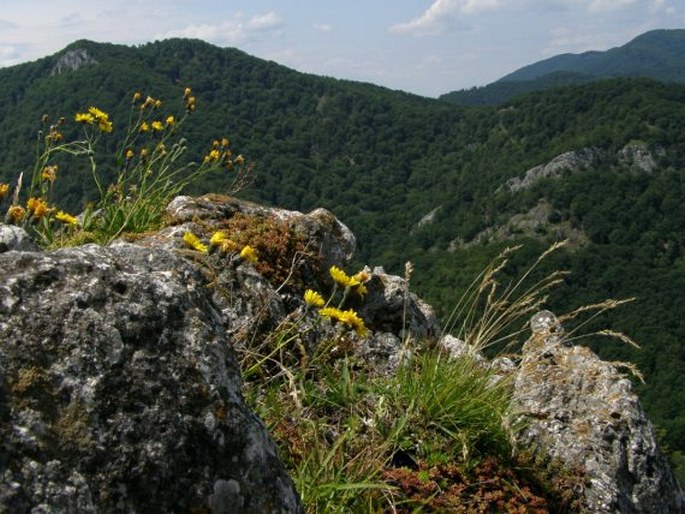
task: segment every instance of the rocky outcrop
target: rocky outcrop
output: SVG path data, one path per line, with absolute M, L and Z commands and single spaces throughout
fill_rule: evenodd
M 299 499 L 263 425 L 247 408 L 241 399 L 241 378 L 233 349 L 257 342 L 291 315 L 301 314 L 302 298 L 294 298 L 286 282 L 276 285 L 249 263 L 214 251 L 202 255 L 186 247 L 181 238 L 189 231 L 206 241 L 237 215 L 258 224 L 266 220 L 287 226 L 288 233 L 303 243 L 305 257 L 293 261 L 293 273 L 306 278 L 308 287 L 331 288 L 330 264 L 342 265 L 351 256 L 356 242 L 351 232 L 330 213 L 320 208 L 308 214 L 269 208 L 227 197 L 212 195 L 199 198 L 178 197 L 168 206 L 169 226 L 130 242 L 118 241 L 106 248 L 90 245 L 51 252 L 38 251 L 24 231 L 15 227 L 0 226 L 0 341 L 0 480 L 0 509 L 86 512 L 177 511 L 228 512 L 300 512 Z M 362 315 L 373 332 L 370 337 L 354 340 L 353 352 L 386 372 L 395 368 L 407 338 L 425 337 L 437 330 L 433 310 L 409 291 L 406 281 L 378 269 L 368 270 L 367 292 Z M 311 338 L 324 338 L 318 331 L 336 331 L 330 323 L 312 323 Z
M 573 227 L 569 221 L 563 221 L 557 216 L 553 207 L 546 199 L 540 199 L 538 203 L 526 212 L 512 215 L 502 224 L 489 227 L 480 232 L 467 242 L 460 238 L 453 239 L 448 246 L 448 250 L 453 252 L 460 248 L 466 248 L 491 242 L 499 242 L 517 239 L 522 237 L 539 238 L 550 238 L 556 241 L 566 241 L 570 247 L 582 246 L 587 243 L 587 237 L 582 230 Z
M 107 248 L 92 245 L 46 253 L 10 251 L 0 255 L 0 510 L 11 512 L 189 512 L 301 512 L 299 498 L 277 455 L 276 447 L 261 422 L 248 409 L 241 398 L 241 376 L 220 314 L 197 268 L 174 252 L 118 242 Z
M 531 319 L 532 336 L 523 347 L 522 361 L 515 375 L 515 402 L 528 421 L 520 441 L 538 448 L 570 469 L 581 469 L 587 479 L 583 494 L 587 511 L 595 513 L 672 513 L 685 512 L 685 497 L 658 446 L 654 429 L 644 412 L 630 382 L 613 364 L 601 360 L 588 348 L 570 345 L 564 340 L 562 327 L 556 317 L 548 311 L 542 311 Z
M 328 211 L 319 209 L 307 214 L 268 208 L 226 197 L 211 195 L 199 198 L 179 197 L 168 206 L 168 227 L 128 242 L 118 241 L 108 247 L 89 245 L 50 252 L 39 251 L 19 228 L 0 226 L 0 511 L 19 512 L 300 512 L 302 508 L 296 492 L 261 421 L 242 403 L 240 370 L 234 352 L 268 340 L 269 332 L 298 318 L 299 347 L 310 353 L 318 342 L 340 334 L 340 325 L 324 322 L 302 302 L 303 286 L 331 292 L 330 264 L 343 265 L 355 249 L 354 235 Z M 519 367 L 512 359 L 476 360 L 499 376 L 514 378 L 517 407 L 530 420 L 519 440 L 572 468 L 582 466 L 588 481 L 584 493 L 588 512 L 682 512 L 684 497 L 656 443 L 654 432 L 626 378 L 585 348 L 566 346 L 555 316 L 544 311 L 532 320 L 533 335 L 525 345 Z M 392 373 L 419 341 L 433 340 L 441 333 L 431 308 L 409 290 L 407 279 L 390 275 L 379 267 L 366 269 L 365 296 L 353 295 L 348 299 L 372 332 L 363 338 L 348 330 L 343 339 L 346 350 L 374 366 L 380 374 Z M 285 261 L 288 274 L 275 280 L 239 257 L 212 249 L 207 254 L 192 250 L 182 243 L 183 234 L 191 231 L 204 241 L 240 216 L 266 230 L 277 226 L 274 244 L 289 249 L 288 237 L 299 242 Z M 471 350 L 460 340 L 446 336 L 438 344 L 456 358 Z
M 25 231 L 17 226 L 0 224 L 0 253 L 2 253 L 10 250 L 27 251 L 37 251 L 38 247 Z
M 655 171 L 658 167 L 657 160 L 665 155 L 665 150 L 661 147 L 656 147 L 653 152 L 645 143 L 639 142 L 632 142 L 623 147 L 619 152 L 618 156 L 620 163 L 633 169 L 638 172 L 650 173 Z
M 523 178 L 515 177 L 507 181 L 504 187 L 511 192 L 516 192 L 520 190 L 530 188 L 533 184 L 541 179 L 550 177 L 555 178 L 561 176 L 564 172 L 568 171 L 572 172 L 584 169 L 595 163 L 597 159 L 597 151 L 589 148 L 584 148 L 579 150 L 571 151 L 563 153 L 555 157 L 546 164 L 536 166 L 526 171 Z
M 69 72 L 73 72 L 86 65 L 98 63 L 85 49 L 72 49 L 65 52 L 58 60 L 51 72 L 52 75 L 58 75 Z

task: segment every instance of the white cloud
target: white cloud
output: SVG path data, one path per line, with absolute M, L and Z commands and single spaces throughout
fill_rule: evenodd
M 495 9 L 503 5 L 503 0 L 435 0 L 424 13 L 408 22 L 395 24 L 389 28 L 390 32 L 402 34 L 403 33 L 412 33 L 418 35 L 435 35 L 441 33 L 447 28 L 456 25 L 460 15 L 472 15 L 484 11 Z
M 442 32 L 446 26 L 453 20 L 458 13 L 461 1 L 457 0 L 436 0 L 422 15 L 408 22 L 394 25 L 390 28 L 390 32 L 399 33 L 434 34 Z
M 269 12 L 251 17 L 247 24 L 248 30 L 261 31 L 269 31 L 279 29 L 283 26 L 283 19 L 274 11 L 269 11 Z
M 174 37 L 201 39 L 218 44 L 234 44 L 248 40 L 260 33 L 274 33 L 280 31 L 283 25 L 282 19 L 274 10 L 266 13 L 255 15 L 246 20 L 244 13 L 238 13 L 231 18 L 218 23 L 192 24 L 180 29 L 172 30 L 157 35 L 155 39 L 164 39 Z
M 473 14 L 482 11 L 498 8 L 503 4 L 502 0 L 467 0 L 461 8 L 461 11 L 466 14 Z

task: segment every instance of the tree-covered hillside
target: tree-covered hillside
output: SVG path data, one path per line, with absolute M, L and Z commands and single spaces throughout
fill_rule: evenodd
M 685 220 L 680 206 L 685 202 L 685 86 L 634 78 L 623 78 L 529 94 L 498 107 L 466 108 L 373 86 L 298 73 L 232 49 L 220 49 L 198 41 L 170 40 L 133 48 L 81 41 L 56 55 L 0 71 L 0 181 L 15 181 L 20 171 L 29 172 L 34 158 L 34 146 L 42 115 L 71 120 L 74 113 L 94 104 L 111 114 L 115 130 L 100 141 L 106 151 L 113 151 L 127 124 L 133 91 L 163 99 L 165 107 L 181 100 L 184 87 L 192 87 L 198 106 L 187 126 L 190 154 L 199 159 L 213 138 L 228 136 L 234 149 L 256 165 L 256 183 L 243 195 L 261 202 L 305 211 L 320 206 L 329 208 L 354 231 L 358 239 L 357 264 L 381 265 L 400 274 L 407 259 L 415 262 L 414 288 L 444 315 L 485 262 L 507 244 L 527 242 L 512 264 L 521 266 L 552 241 L 572 233 L 575 244 L 551 264 L 571 270 L 566 286 L 551 298 L 550 308 L 560 312 L 607 297 L 635 296 L 638 300 L 605 320 L 613 329 L 626 331 L 643 345 L 641 352 L 612 343 L 592 342 L 603 356 L 638 362 L 648 381 L 640 390 L 648 412 L 663 431 L 676 459 L 685 451 L 685 386 L 678 376 L 685 360 L 685 302 L 681 302 L 681 283 L 685 281 Z M 63 207 L 78 210 L 96 192 L 87 170 L 64 165 L 56 185 Z M 584 152 L 593 157 L 585 165 L 561 169 L 559 177 L 549 176 L 512 192 L 506 182 L 569 152 Z M 193 192 L 226 190 L 231 177 L 216 175 Z M 70 69 L 56 68 L 68 51 L 84 50 L 87 57 Z M 534 228 L 512 221 L 536 211 Z M 79 130 L 70 120 L 64 128 L 66 136 Z
M 519 69 L 486 86 L 450 92 L 443 95 L 439 99 L 458 105 L 497 105 L 524 93 L 547 90 L 564 85 L 580 84 L 617 77 L 643 77 L 669 83 L 685 83 L 685 28 L 676 30 L 655 30 L 642 34 L 623 46 L 604 51 L 591 51 L 580 54 L 562 54 L 535 63 Z

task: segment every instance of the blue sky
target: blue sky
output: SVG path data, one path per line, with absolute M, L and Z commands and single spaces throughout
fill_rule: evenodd
M 92 0 L 0 0 L 0 66 L 7 66 L 53 54 L 75 40 L 84 38 L 105 42 L 136 44 L 172 37 L 196 37 L 222 47 L 237 47 L 252 55 L 271 60 L 301 71 L 377 84 L 426 96 L 435 96 L 457 89 L 486 84 L 520 67 L 560 53 L 602 50 L 621 45 L 643 32 L 658 28 L 685 28 L 685 0 L 323 0 L 120 0 L 116 1 Z

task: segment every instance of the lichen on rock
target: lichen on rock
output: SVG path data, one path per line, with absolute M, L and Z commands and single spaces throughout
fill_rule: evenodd
M 91 245 L 52 252 L 7 252 L 0 255 L 0 319 L 0 373 L 0 445 L 0 506 L 14 513 L 29 510 L 84 512 L 178 511 L 249 512 L 300 512 L 299 498 L 261 421 L 248 410 L 241 397 L 241 377 L 222 318 L 197 268 L 174 252 L 118 242 L 107 248 Z
M 520 436 L 520 443 L 534 447 L 562 463 L 569 469 L 582 468 L 587 481 L 583 494 L 586 511 L 600 513 L 675 513 L 685 511 L 685 497 L 658 445 L 654 429 L 641 406 L 630 381 L 611 364 L 602 360 L 587 347 L 571 345 L 564 339 L 563 328 L 554 313 L 542 311 L 531 318 L 531 337 L 523 346 L 522 360 L 516 373 L 514 399 L 518 410 L 529 421 Z

